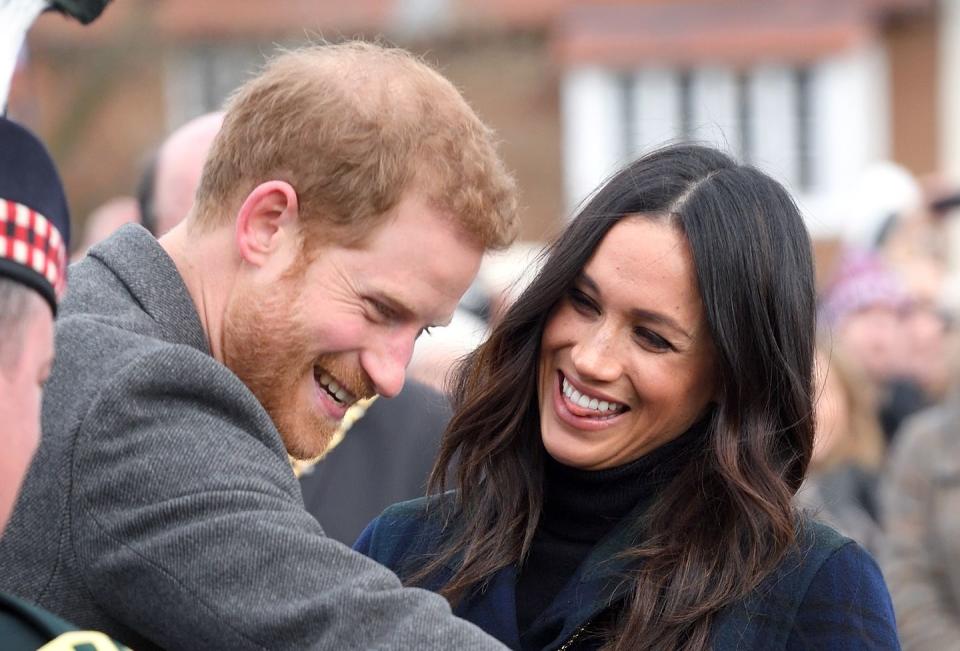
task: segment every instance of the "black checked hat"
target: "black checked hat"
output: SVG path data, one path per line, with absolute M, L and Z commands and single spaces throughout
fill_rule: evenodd
M 43 143 L 25 128 L 5 118 L 0 117 L 0 275 L 14 279 L 39 292 L 48 302 L 55 314 L 58 299 L 65 287 L 67 260 L 70 232 L 69 212 L 62 183 L 53 161 Z

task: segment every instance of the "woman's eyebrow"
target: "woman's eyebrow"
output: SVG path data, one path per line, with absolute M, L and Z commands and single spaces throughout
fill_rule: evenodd
M 601 292 L 598 286 L 589 275 L 585 271 L 581 271 L 576 280 L 576 282 L 587 286 L 590 291 L 599 296 Z

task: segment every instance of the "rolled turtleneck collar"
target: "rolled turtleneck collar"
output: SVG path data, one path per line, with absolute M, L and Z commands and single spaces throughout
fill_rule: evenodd
M 569 540 L 596 543 L 621 519 L 627 515 L 640 501 L 654 494 L 674 476 L 688 459 L 684 453 L 703 432 L 703 426 L 694 426 L 682 435 L 639 458 L 622 466 L 599 470 L 584 470 L 564 465 L 546 454 L 544 477 L 544 502 L 539 526 L 545 530 Z
M 584 470 L 561 464 L 545 452 L 543 506 L 529 554 L 522 567 L 518 568 L 517 593 L 517 617 L 523 649 L 538 649 L 557 632 L 531 627 L 540 613 L 546 608 L 594 547 L 641 502 L 653 496 L 671 480 L 689 459 L 689 455 L 706 430 L 706 417 L 675 439 L 633 461 L 618 467 L 600 470 Z
M 689 458 L 685 453 L 703 434 L 705 424 L 699 423 L 680 436 L 633 461 L 618 467 L 600 470 L 585 470 L 563 465 L 545 453 L 544 500 L 540 525 L 544 530 L 572 541 L 596 543 L 619 521 L 624 517 L 642 500 L 654 494 L 676 474 Z

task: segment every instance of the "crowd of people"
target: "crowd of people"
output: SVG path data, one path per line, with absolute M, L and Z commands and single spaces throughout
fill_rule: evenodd
M 264 649 L 900 649 L 960 649 L 960 401 L 956 399 L 947 237 L 954 195 L 920 193 L 844 244 L 818 289 L 811 239 L 792 196 L 775 179 L 709 146 L 678 143 L 648 152 L 605 181 L 541 255 L 509 252 L 518 228 L 518 191 L 497 150 L 496 138 L 444 76 L 402 49 L 352 41 L 285 50 L 231 96 L 222 112 L 201 116 L 175 131 L 147 157 L 140 186 L 91 215 L 67 273 L 70 221 L 64 189 L 44 144 L 23 126 L 0 118 L 0 412 L 6 445 L 0 489 L 0 647 L 5 648 Z M 453 323 L 443 338 L 425 334 Z
M 956 412 L 958 362 L 954 321 L 956 288 L 949 272 L 951 209 L 957 202 L 956 194 L 923 192 L 912 178 L 904 181 L 915 186 L 898 208 L 877 221 L 871 236 L 847 243 L 821 293 L 818 370 L 817 439 L 810 474 L 799 494 L 798 502 L 869 549 L 879 560 L 895 606 L 899 636 L 904 648 L 925 651 L 960 648 L 960 621 L 957 530 L 960 526 L 955 495 L 960 481 L 958 447 L 960 424 Z

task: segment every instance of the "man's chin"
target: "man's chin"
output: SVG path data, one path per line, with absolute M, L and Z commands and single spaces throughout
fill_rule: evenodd
M 312 461 L 323 455 L 327 450 L 336 431 L 326 428 L 314 430 L 308 433 L 281 433 L 285 447 L 289 456 L 299 461 Z

